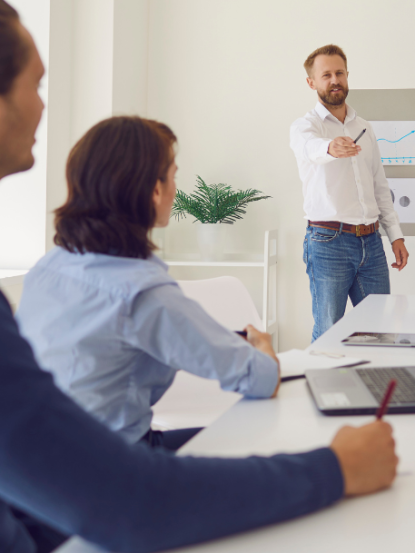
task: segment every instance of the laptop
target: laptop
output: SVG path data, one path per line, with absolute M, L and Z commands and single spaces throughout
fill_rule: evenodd
M 415 347 L 415 334 L 393 333 L 358 332 L 356 332 L 341 341 L 346 345 L 361 346 L 378 346 L 401 347 Z
M 326 415 L 352 415 L 375 414 L 382 400 L 389 382 L 394 379 L 398 382 L 390 402 L 388 410 L 388 414 L 409 413 L 415 413 L 415 365 L 407 367 L 374 368 L 309 369 L 305 371 L 306 380 L 315 402 L 319 410 Z

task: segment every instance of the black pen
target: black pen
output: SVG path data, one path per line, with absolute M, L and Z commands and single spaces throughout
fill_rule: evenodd
M 364 129 L 363 130 L 354 141 L 355 145 L 359 139 L 363 136 L 367 129 L 366 128 Z

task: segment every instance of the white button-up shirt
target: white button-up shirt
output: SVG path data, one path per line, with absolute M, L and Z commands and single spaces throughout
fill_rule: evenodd
M 314 221 L 337 221 L 354 225 L 374 223 L 379 219 L 391 242 L 403 237 L 397 214 L 394 209 L 389 187 L 384 171 L 376 138 L 370 123 L 357 116 L 352 107 L 348 106 L 344 124 L 331 114 L 319 101 L 314 109 L 293 123 L 290 132 L 290 144 L 296 157 L 303 186 L 305 218 Z M 328 153 L 328 148 L 331 141 L 338 136 L 348 136 L 354 140 L 365 127 L 367 132 L 359 139 L 358 145 L 363 149 L 357 156 L 348 158 L 335 158 Z

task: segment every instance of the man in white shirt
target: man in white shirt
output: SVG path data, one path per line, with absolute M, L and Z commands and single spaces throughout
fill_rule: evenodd
M 355 110 L 346 104 L 348 89 L 347 59 L 342 49 L 334 45 L 328 45 L 314 51 L 303 64 L 308 74 L 307 82 L 310 88 L 317 91 L 318 101 L 314 109 L 292 124 L 290 144 L 296 157 L 303 186 L 305 218 L 309 220 L 304 245 L 304 260 L 310 280 L 313 308 L 314 324 L 312 342 L 316 339 L 343 316 L 348 298 L 356 305 L 369 294 L 390 293 L 389 273 L 379 230 L 379 222 L 386 231 L 396 258 L 392 266 L 400 271 L 406 266 L 408 257 L 398 217 L 394 210 L 391 195 L 382 164 L 376 138 L 370 124 L 356 115 Z

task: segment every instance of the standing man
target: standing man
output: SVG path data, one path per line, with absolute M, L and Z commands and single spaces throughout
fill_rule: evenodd
M 386 179 L 375 135 L 369 123 L 358 116 L 354 110 L 345 103 L 348 92 L 347 56 L 339 46 L 328 45 L 315 50 L 304 63 L 309 87 L 317 91 L 318 101 L 315 108 L 292 124 L 290 145 L 296 156 L 303 185 L 304 207 L 308 224 L 304 245 L 304 260 L 310 280 L 314 322 L 312 341 L 318 338 L 344 315 L 348 296 L 355 306 L 369 294 L 390 294 L 389 274 L 381 237 L 378 230 L 380 222 L 389 237 L 396 260 L 391 266 L 401 271 L 406 265 L 408 256 L 398 218 L 394 210 L 388 183 Z

